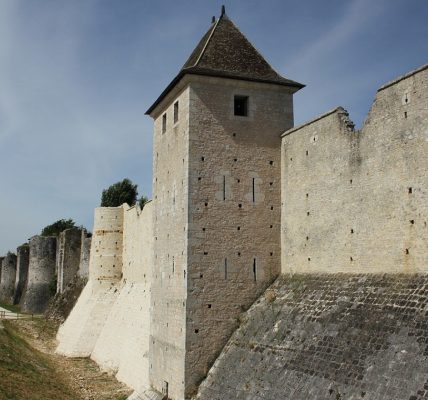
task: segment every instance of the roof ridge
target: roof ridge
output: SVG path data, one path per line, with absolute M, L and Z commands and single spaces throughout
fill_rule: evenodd
M 221 19 L 221 18 L 222 17 L 218 18 L 205 44 L 201 52 L 194 65 L 192 66 L 197 66 L 197 65 L 200 61 L 211 39 Z

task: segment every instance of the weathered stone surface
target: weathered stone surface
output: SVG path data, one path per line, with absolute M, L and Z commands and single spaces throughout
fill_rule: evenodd
M 282 140 L 282 272 L 338 272 L 411 273 L 428 271 L 428 93 L 428 65 L 380 89 L 362 129 L 355 132 L 346 112 L 340 108 L 302 126 L 293 129 L 285 133 Z
M 81 253 L 82 229 L 76 228 L 70 228 L 72 229 L 67 229 L 60 233 L 58 238 L 56 263 L 57 277 L 57 293 L 62 293 L 75 276 L 79 268 Z
M 80 261 L 78 273 L 79 276 L 84 279 L 88 279 L 89 275 L 89 265 L 91 245 L 92 239 L 92 235 L 87 233 L 86 230 L 82 230 L 81 248 Z
M 428 398 L 428 275 L 386 275 L 308 274 L 291 277 L 281 276 L 242 318 L 242 324 L 232 338 L 200 387 L 197 398 L 210 400 L 239 399 L 330 399 L 365 399 L 412 400 Z
M 29 247 L 28 243 L 18 247 L 17 250 L 17 263 L 16 278 L 14 296 L 13 300 L 13 304 L 19 304 L 25 287 L 27 283 L 29 263 Z
M 13 299 L 16 277 L 17 257 L 14 253 L 8 252 L 1 262 L 0 285 L 0 300 L 7 303 L 13 303 Z
M 53 297 L 55 290 L 54 288 L 56 264 L 56 250 L 57 238 L 53 237 L 33 236 L 29 242 L 29 265 L 27 283 L 24 294 L 21 299 L 22 310 L 27 312 L 38 313 L 43 313 L 48 305 L 49 300 Z
M 120 282 L 122 275 L 123 229 L 123 207 L 101 207 L 95 209 L 94 222 L 94 231 L 92 239 L 89 273 L 89 280 L 77 302 L 66 321 L 59 329 L 57 337 L 59 344 L 56 351 L 60 354 L 71 356 L 89 356 L 93 350 L 111 309 L 119 294 Z

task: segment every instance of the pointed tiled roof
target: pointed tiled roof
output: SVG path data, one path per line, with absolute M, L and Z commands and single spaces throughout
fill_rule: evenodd
M 176 77 L 168 86 L 146 113 L 150 114 L 153 110 L 172 89 L 185 74 L 192 74 L 203 75 L 269 83 L 293 87 L 296 91 L 305 86 L 301 84 L 285 78 L 280 75 L 274 70 L 227 16 L 223 11 L 219 19 L 213 22 L 210 28 L 202 38 Z

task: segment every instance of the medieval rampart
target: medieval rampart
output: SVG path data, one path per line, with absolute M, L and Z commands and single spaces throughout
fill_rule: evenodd
M 14 292 L 16 275 L 17 261 L 17 257 L 14 253 L 9 252 L 3 259 L 1 263 L 0 288 L 0 300 L 4 302 L 11 303 L 13 302 L 13 298 Z
M 285 132 L 282 141 L 282 273 L 318 272 L 405 273 L 426 272 L 428 268 L 428 191 L 428 65 L 380 88 L 362 130 L 354 130 L 345 110 L 338 108 L 309 123 Z
M 27 283 L 29 263 L 29 251 L 30 249 L 28 243 L 18 247 L 17 250 L 17 265 L 16 276 L 15 289 L 13 303 L 18 305 L 21 299 L 22 295 Z
M 56 259 L 56 245 L 57 241 L 56 237 L 33 236 L 29 242 L 29 265 L 27 283 L 25 293 L 21 300 L 22 310 L 27 312 L 38 313 L 44 312 L 50 299 L 56 291 L 54 285 L 55 281 Z

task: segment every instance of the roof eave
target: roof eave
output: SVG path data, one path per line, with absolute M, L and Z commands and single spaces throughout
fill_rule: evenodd
M 289 87 L 293 89 L 292 92 L 293 94 L 306 86 L 306 85 L 290 80 L 283 81 L 279 81 L 268 79 L 245 77 L 246 76 L 235 75 L 232 73 L 228 73 L 212 71 L 201 71 L 181 70 L 178 75 L 174 78 L 161 94 L 145 113 L 147 115 L 151 115 L 156 108 L 162 101 L 173 89 L 186 74 L 195 75 L 216 77 L 230 79 L 234 79 L 252 82 L 257 82 L 270 84 Z

